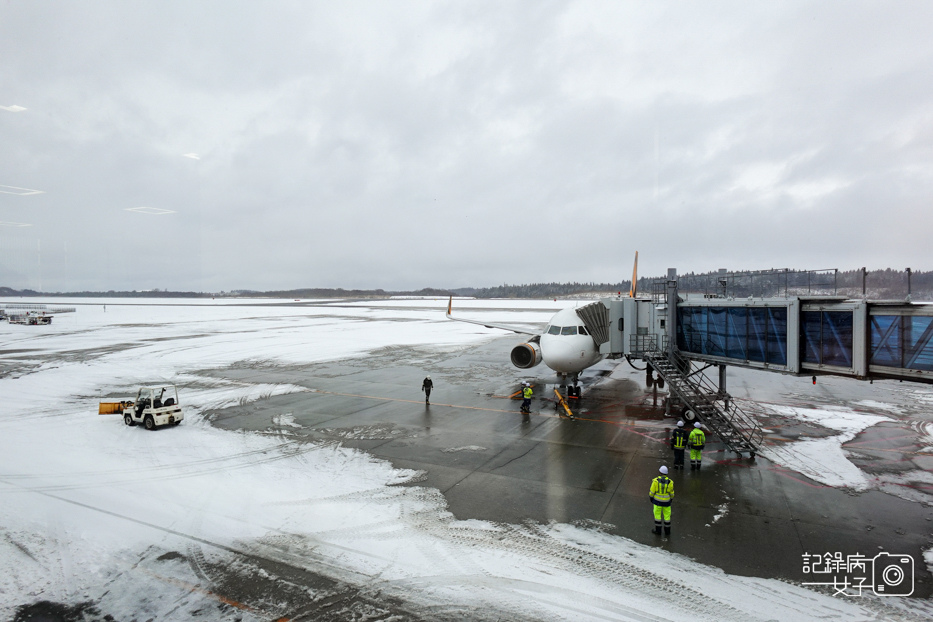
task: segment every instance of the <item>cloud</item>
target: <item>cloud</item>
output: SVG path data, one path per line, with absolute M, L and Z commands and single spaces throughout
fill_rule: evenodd
M 626 278 L 632 251 L 640 250 L 643 275 L 716 268 L 924 266 L 933 182 L 932 54 L 933 5 L 905 2 L 895 6 L 723 3 L 646 5 L 639 3 L 537 2 L 296 4 L 231 10 L 219 3 L 144 3 L 92 5 L 13 4 L 0 8 L 0 80 L 31 106 L 31 115 L 6 115 L 0 165 L 7 184 L 45 189 L 27 205 L 19 197 L 0 195 L 0 218 L 34 223 L 24 244 L 43 242 L 43 285 L 51 289 L 95 288 L 268 289 L 309 286 L 411 288 L 561 280 L 600 281 Z M 108 240 L 135 234 L 139 221 L 125 205 L 151 205 L 176 214 L 159 222 L 171 255 L 139 249 L 113 266 Z M 69 238 L 68 252 L 54 253 Z
M 25 188 L 21 188 L 12 186 L 0 185 L 0 193 L 7 194 L 11 194 L 19 196 L 26 196 L 39 194 L 43 194 L 44 191 Z
M 134 212 L 149 215 L 163 215 L 167 214 L 176 213 L 172 210 L 169 210 L 160 208 L 148 207 L 135 207 L 133 208 L 125 208 L 125 212 L 126 211 Z

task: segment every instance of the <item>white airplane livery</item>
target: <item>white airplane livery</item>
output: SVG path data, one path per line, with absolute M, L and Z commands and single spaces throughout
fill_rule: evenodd
M 516 346 L 512 349 L 510 357 L 512 364 L 521 369 L 530 369 L 543 362 L 546 366 L 555 371 L 560 379 L 559 386 L 567 386 L 568 395 L 580 397 L 581 388 L 577 385 L 580 372 L 602 360 L 605 356 L 599 352 L 599 346 L 574 307 L 565 308 L 552 316 L 543 332 L 539 334 L 510 326 L 452 317 L 452 296 L 449 301 L 446 318 L 531 336 L 527 341 Z M 636 293 L 638 252 L 636 252 L 632 283 L 629 295 L 634 298 Z
M 556 313 L 550 320 L 543 333 L 540 334 L 510 326 L 460 318 L 452 317 L 452 296 L 448 305 L 447 318 L 458 321 L 465 322 L 531 336 L 527 341 L 514 347 L 511 352 L 511 362 L 518 368 L 529 369 L 543 363 L 558 374 L 561 386 L 567 385 L 569 395 L 578 395 L 580 389 L 577 385 L 579 373 L 603 359 L 604 355 L 600 354 L 596 343 L 585 327 L 575 308 L 566 308 Z

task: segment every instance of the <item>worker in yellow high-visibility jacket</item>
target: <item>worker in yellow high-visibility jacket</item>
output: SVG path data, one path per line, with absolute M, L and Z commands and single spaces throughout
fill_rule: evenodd
M 694 424 L 694 428 L 689 435 L 688 446 L 690 448 L 691 470 L 698 470 L 701 468 L 702 456 L 702 451 L 705 446 L 705 433 L 700 429 L 702 425 L 698 422 Z
M 530 413 L 530 408 L 531 400 L 533 393 L 530 383 L 524 381 L 522 392 L 523 401 L 520 410 L 524 413 Z
M 655 524 L 653 533 L 660 535 L 663 522 L 664 535 L 669 537 L 671 528 L 671 505 L 674 494 L 674 486 L 672 481 L 667 477 L 669 469 L 665 466 L 661 466 L 659 470 L 660 475 L 653 479 L 649 492 L 649 497 L 654 505 L 654 518 Z

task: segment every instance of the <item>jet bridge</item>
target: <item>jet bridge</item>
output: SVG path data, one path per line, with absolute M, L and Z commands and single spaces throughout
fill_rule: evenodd
M 676 271 L 670 269 L 667 280 L 660 282 L 653 296 L 636 298 L 622 297 L 605 299 L 577 310 L 602 353 L 611 358 L 641 359 L 670 385 L 672 395 L 685 404 L 685 410 L 704 420 L 734 451 L 755 454 L 762 434 L 754 419 L 738 410 L 726 389 L 726 366 L 736 366 L 799 376 L 836 375 L 863 380 L 894 379 L 933 384 L 933 304 L 918 304 L 907 301 L 872 301 L 832 295 L 734 298 L 715 295 L 681 296 L 678 292 Z M 702 370 L 714 366 L 718 367 L 718 388 L 712 384 Z

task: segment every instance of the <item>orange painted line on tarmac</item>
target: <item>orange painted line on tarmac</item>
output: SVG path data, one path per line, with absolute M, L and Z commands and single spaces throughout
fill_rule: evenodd
M 262 616 L 267 613 L 258 609 L 203 588 L 198 585 L 192 584 L 179 579 L 163 576 L 146 569 L 140 569 L 151 576 L 164 582 L 186 590 L 192 593 L 198 593 L 238 609 Z M 289 622 L 290 618 L 286 617 L 280 617 L 275 622 Z

